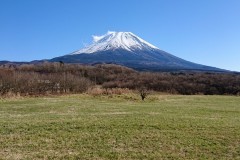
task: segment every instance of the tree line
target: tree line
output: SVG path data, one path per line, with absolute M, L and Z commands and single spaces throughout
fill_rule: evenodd
M 19 65 L 9 64 L 0 66 L 0 95 L 12 94 L 29 95 L 57 94 L 70 93 L 81 93 L 85 92 L 90 88 L 96 85 L 100 85 L 103 89 L 116 88 L 126 88 L 134 90 L 138 90 L 142 88 L 149 90 L 174 94 L 193 95 L 197 94 L 212 95 L 240 95 L 240 74 L 234 73 L 224 73 L 190 72 L 139 72 L 129 68 L 112 64 L 100 64 L 91 66 L 76 64 L 52 63 L 33 64 L 25 64 Z

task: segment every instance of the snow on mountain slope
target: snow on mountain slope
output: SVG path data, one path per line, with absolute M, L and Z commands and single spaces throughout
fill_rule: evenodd
M 89 54 L 97 52 L 105 51 L 110 50 L 122 49 L 134 52 L 136 50 L 151 50 L 158 49 L 158 48 L 151 44 L 145 41 L 139 37 L 130 32 L 108 32 L 108 33 L 102 36 L 93 36 L 94 43 L 82 49 L 72 53 L 70 55 L 80 54 L 85 53 Z
M 56 57 L 50 60 L 52 62 L 57 62 L 61 61 L 65 63 L 74 63 L 89 64 L 110 63 L 117 64 L 125 66 L 139 70 L 164 71 L 192 70 L 197 71 L 215 71 L 220 72 L 224 70 L 213 67 L 198 64 L 182 59 L 164 51 L 159 49 L 156 47 L 130 32 L 108 32 L 107 34 L 100 36 L 93 36 L 94 43 L 82 49 L 67 55 Z

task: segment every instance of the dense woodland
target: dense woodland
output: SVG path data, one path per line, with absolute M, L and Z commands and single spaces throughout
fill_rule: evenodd
M 97 85 L 98 86 L 102 86 L 103 89 L 116 88 L 125 88 L 135 90 L 145 87 L 149 90 L 174 94 L 192 95 L 196 94 L 213 95 L 215 94 L 220 95 L 240 95 L 240 74 L 234 73 L 219 73 L 187 72 L 140 72 L 121 66 L 110 64 L 100 64 L 93 66 L 87 66 L 76 64 L 66 64 L 58 62 L 60 63 L 25 64 L 19 65 L 9 64 L 0 66 L 0 95 L 37 95 L 52 94 L 75 93 L 83 93 Z

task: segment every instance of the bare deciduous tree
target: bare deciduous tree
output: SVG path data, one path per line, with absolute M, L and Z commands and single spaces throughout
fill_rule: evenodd
M 144 99 L 148 96 L 150 92 L 149 91 L 146 87 L 142 87 L 138 89 L 138 91 L 141 97 L 142 101 L 144 101 Z

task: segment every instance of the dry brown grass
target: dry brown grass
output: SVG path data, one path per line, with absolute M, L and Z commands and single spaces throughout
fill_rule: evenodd
M 129 89 L 125 88 L 107 88 L 105 89 L 100 86 L 98 86 L 88 89 L 87 94 L 95 96 L 102 95 L 119 95 L 133 93 L 133 91 Z

